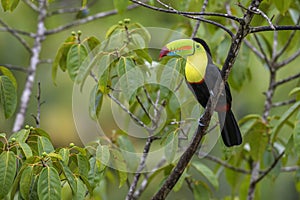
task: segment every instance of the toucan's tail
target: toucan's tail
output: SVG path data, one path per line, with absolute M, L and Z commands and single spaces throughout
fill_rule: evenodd
M 231 110 L 230 110 L 226 112 L 226 116 L 224 112 L 218 112 L 219 119 L 221 126 L 222 130 L 221 133 L 224 144 L 229 147 L 231 146 L 238 145 L 242 143 L 242 138 L 241 133 L 236 120 Z M 224 120 L 224 116 L 225 118 L 225 123 Z

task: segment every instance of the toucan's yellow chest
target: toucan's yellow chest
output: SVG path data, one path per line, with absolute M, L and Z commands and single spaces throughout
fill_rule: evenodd
M 185 75 L 188 82 L 192 83 L 196 83 L 200 82 L 204 79 L 205 73 L 208 63 L 207 55 L 206 55 L 205 51 L 201 51 L 203 52 L 198 52 L 192 55 L 187 57 L 187 59 L 185 69 Z

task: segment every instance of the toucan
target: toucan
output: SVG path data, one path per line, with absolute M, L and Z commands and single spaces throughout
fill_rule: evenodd
M 210 95 L 214 95 L 213 93 L 213 89 L 218 79 L 220 80 L 221 76 L 220 69 L 213 63 L 212 59 L 212 55 L 208 45 L 205 41 L 199 38 L 193 38 L 191 39 L 179 39 L 171 42 L 165 45 L 161 50 L 160 55 L 159 54 L 160 59 L 165 56 L 176 56 L 182 57 L 186 59 L 186 63 L 184 68 L 185 78 L 188 85 L 191 90 L 194 94 L 198 102 L 205 108 L 210 97 Z M 232 98 L 229 86 L 227 82 L 226 82 L 216 106 L 215 111 L 218 113 L 219 123 L 224 126 L 221 130 L 221 134 L 224 144 L 228 147 L 236 145 L 240 145 L 242 142 L 242 138 L 240 130 L 237 122 L 231 109 Z

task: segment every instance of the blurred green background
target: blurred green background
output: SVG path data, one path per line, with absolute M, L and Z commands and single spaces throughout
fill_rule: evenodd
M 42 105 L 41 112 L 41 128 L 45 129 L 51 136 L 55 146 L 67 146 L 71 141 L 81 146 L 81 142 L 77 134 L 72 114 L 72 92 L 73 84 L 67 75 L 59 71 L 57 79 L 57 86 L 54 86 L 51 76 L 51 64 L 40 64 L 37 71 L 36 82 L 41 82 L 41 97 L 46 103 Z M 141 23 L 144 27 L 160 27 L 181 30 L 189 27 L 190 21 L 185 18 L 169 14 L 157 12 L 144 8 L 137 8 L 127 12 L 107 17 L 82 25 L 67 30 L 47 37 L 43 44 L 41 59 L 54 59 L 57 50 L 66 37 L 70 35 L 71 31 L 81 30 L 83 33 L 83 37 L 93 35 L 104 41 L 106 31 L 112 26 L 125 18 L 129 18 L 133 21 Z M 232 90 L 233 102 L 233 110 L 238 120 L 248 114 L 262 114 L 264 105 L 264 92 L 268 88 L 269 74 L 263 63 L 262 63 L 250 52 L 249 57 L 251 76 L 251 80 L 245 81 L 239 91 Z M 27 67 L 29 62 L 29 55 L 24 48 L 17 40 L 8 33 L 0 31 L 0 65 L 5 64 L 10 64 L 20 66 Z M 265 179 L 261 184 L 265 185 L 266 190 L 260 191 L 263 199 L 267 198 L 278 199 L 294 199 L 296 194 L 292 175 L 282 174 L 275 183 Z M 34 32 L 36 28 L 36 14 L 26 6 L 22 1 L 15 11 L 11 13 L 5 13 L 0 9 L 0 18 L 12 27 L 22 30 Z M 49 29 L 74 21 L 77 13 L 73 14 L 59 15 L 53 17 L 47 21 L 47 28 Z M 35 126 L 35 122 L 31 114 L 36 114 L 36 107 L 37 103 L 35 97 L 37 89 L 36 83 L 28 110 L 25 124 Z M 297 83 L 297 79 L 278 89 L 275 94 L 274 101 L 279 101 L 286 100 L 289 92 Z M 299 58 L 280 71 L 278 79 L 280 79 L 299 72 L 300 58 Z M 106 11 L 114 8 L 112 1 L 102 0 L 98 0 L 90 9 L 90 15 L 100 11 Z M 71 0 L 66 0 L 62 1 L 54 1 L 49 5 L 52 11 L 58 8 L 78 7 L 81 1 Z M 10 133 L 14 122 L 14 117 L 9 119 L 5 119 L 0 108 L 0 132 L 5 132 Z M 18 71 L 12 71 L 18 80 L 18 91 L 19 99 L 25 82 L 25 73 Z M 217 51 L 218 44 L 211 45 L 210 42 L 212 35 L 206 34 L 203 30 L 204 25 L 201 24 L 198 35 L 207 40 L 215 55 Z M 169 199 L 189 199 L 189 195 L 185 193 L 179 194 L 174 192 Z M 272 110 L 272 114 L 280 115 L 288 108 L 285 106 Z M 220 194 L 224 193 L 229 194 L 229 186 L 221 183 Z M 105 124 L 109 127 L 113 123 L 110 119 L 109 112 L 107 112 Z M 25 39 L 31 44 L 34 42 L 29 38 Z M 114 191 L 110 191 L 111 195 L 118 195 Z M 119 198 L 117 196 L 111 199 Z M 228 49 L 224 49 L 225 53 Z M 118 183 L 115 183 L 117 188 Z

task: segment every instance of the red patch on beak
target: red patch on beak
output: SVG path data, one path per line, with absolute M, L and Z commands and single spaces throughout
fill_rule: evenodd
M 170 51 L 167 47 L 163 47 L 161 51 L 160 52 L 159 59 L 160 59 L 168 54 Z

